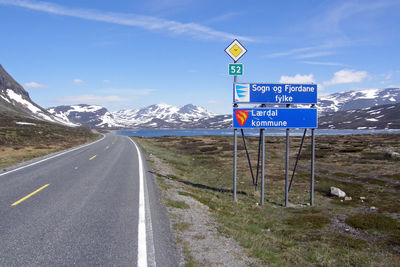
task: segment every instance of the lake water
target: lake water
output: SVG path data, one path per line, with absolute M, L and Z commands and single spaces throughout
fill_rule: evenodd
M 177 136 L 199 136 L 203 135 L 224 136 L 233 136 L 233 129 L 132 129 L 126 130 L 115 131 L 115 133 L 128 136 L 145 137 Z M 339 130 L 319 129 L 315 129 L 316 135 L 344 135 L 361 134 L 384 133 L 400 133 L 400 130 Z M 285 129 L 265 129 L 265 136 L 285 136 Z M 290 136 L 302 136 L 305 129 L 290 129 Z M 259 136 L 259 130 L 247 129 L 244 132 L 246 136 Z M 308 130 L 307 133 L 310 134 L 312 130 Z M 240 135 L 240 131 L 238 131 L 238 135 Z

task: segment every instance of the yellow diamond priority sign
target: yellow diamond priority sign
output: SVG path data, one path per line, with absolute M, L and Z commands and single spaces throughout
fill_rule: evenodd
M 235 62 L 239 60 L 247 51 L 244 47 L 239 41 L 235 39 L 225 50 L 225 51 Z

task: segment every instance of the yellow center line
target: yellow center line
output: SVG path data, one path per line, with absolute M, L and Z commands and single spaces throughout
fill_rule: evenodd
M 97 155 L 94 155 L 94 156 L 89 159 L 90 160 L 94 160 L 92 159 L 96 158 Z
M 109 149 L 109 146 L 106 146 L 105 150 Z
M 47 184 L 43 186 L 35 191 L 31 193 L 19 200 L 13 203 L 11 206 L 15 206 L 27 199 L 32 196 L 39 192 L 51 184 Z

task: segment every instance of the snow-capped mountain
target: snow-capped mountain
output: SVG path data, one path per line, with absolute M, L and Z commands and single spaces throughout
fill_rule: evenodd
M 215 116 L 215 114 L 210 112 L 203 108 L 195 105 L 189 104 L 182 107 L 177 107 L 165 104 L 156 104 L 140 109 L 131 110 L 127 109 L 115 112 L 112 113 L 115 119 L 119 123 L 124 125 L 127 127 L 133 127 L 144 126 L 153 128 L 162 127 L 172 128 L 174 124 L 179 128 L 183 124 L 188 124 L 196 122 L 201 119 Z
M 66 120 L 75 125 L 95 127 L 106 127 L 110 128 L 115 127 L 123 127 L 123 125 L 119 124 L 114 118 L 112 114 L 105 108 L 101 106 L 95 105 L 80 104 L 78 105 L 68 105 L 53 107 L 48 109 L 49 112 L 62 120 Z
M 201 129 L 207 126 L 197 123 L 203 119 L 207 119 L 217 116 L 213 113 L 209 112 L 205 109 L 195 105 L 189 104 L 182 107 L 177 107 L 165 104 L 158 104 L 139 109 L 126 109 L 111 113 L 106 108 L 96 105 L 78 104 L 80 105 L 62 106 L 49 108 L 48 111 L 55 116 L 63 120 L 67 120 L 71 123 L 78 125 L 111 128 L 192 128 L 198 124 Z
M 328 129 L 400 129 L 400 103 L 394 104 L 382 105 L 360 109 L 346 110 L 348 111 L 329 112 L 325 113 L 325 115 L 319 118 L 319 128 Z
M 23 87 L 10 76 L 0 64 L 0 113 L 9 116 L 14 116 L 27 117 L 57 123 L 66 124 L 72 126 L 72 125 L 65 121 L 61 119 L 57 118 L 53 116 L 45 109 L 44 109 L 32 101 L 29 96 L 28 92 L 25 91 Z
M 333 112 L 350 110 L 361 109 L 381 105 L 390 104 L 394 104 L 400 102 L 400 88 L 388 88 L 386 89 L 370 89 L 366 90 L 352 91 L 337 93 L 326 96 L 320 98 L 317 106 L 320 114 L 323 115 L 329 112 Z
M 77 125 L 116 128 L 220 128 L 230 128 L 232 124 L 232 114 L 216 115 L 199 106 L 189 104 L 181 107 L 177 107 L 165 104 L 158 104 L 138 109 L 126 109 L 114 112 L 110 112 L 104 107 L 93 105 L 84 105 L 62 106 L 48 109 L 52 114 L 56 115 L 59 119 L 66 120 Z M 375 89 L 337 93 L 327 96 L 321 98 L 318 104 L 320 126 L 323 128 L 352 128 L 367 127 L 369 128 L 378 127 L 377 129 L 398 127 L 395 122 L 396 118 L 391 109 L 394 109 L 390 106 L 379 110 L 382 104 L 395 104 L 400 102 L 400 88 L 389 88 L 378 90 Z M 381 111 L 376 117 L 370 116 L 379 113 L 373 113 Z M 355 117 L 350 115 L 355 113 Z

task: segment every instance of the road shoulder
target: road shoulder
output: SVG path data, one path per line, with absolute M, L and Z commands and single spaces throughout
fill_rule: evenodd
M 173 231 L 178 248 L 181 253 L 180 266 L 193 266 L 197 265 L 204 266 L 254 266 L 259 265 L 257 261 L 247 256 L 248 253 L 232 238 L 226 237 L 218 232 L 219 223 L 213 217 L 208 207 L 192 197 L 183 184 L 168 178 L 168 176 L 174 173 L 173 169 L 165 162 L 150 153 L 148 158 L 152 165 L 160 187 L 162 192 L 162 200 L 165 205 L 172 224 Z

